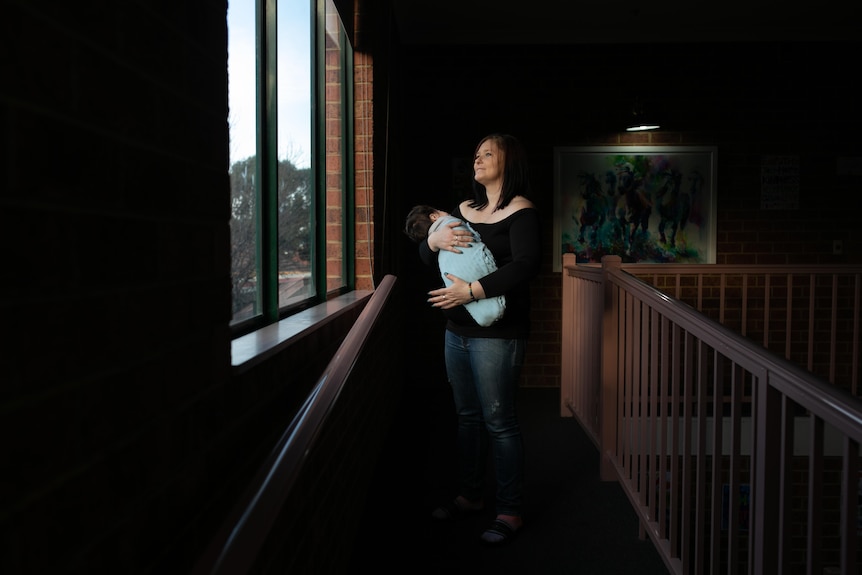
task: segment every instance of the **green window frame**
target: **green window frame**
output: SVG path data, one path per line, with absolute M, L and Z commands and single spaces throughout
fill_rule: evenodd
M 241 1 L 233 0 L 237 10 L 250 10 L 254 3 L 255 155 L 236 163 L 231 157 L 231 278 L 233 289 L 231 327 L 234 338 L 276 322 L 355 288 L 354 252 L 353 77 L 353 52 L 345 28 L 333 0 L 307 0 L 309 17 L 308 78 L 299 78 L 285 62 L 290 57 L 278 48 L 292 39 L 279 19 L 278 7 L 295 14 L 296 4 L 288 5 L 286 0 L 247 0 L 244 9 Z M 309 159 L 307 167 L 279 155 L 286 142 L 279 142 L 281 104 L 279 88 L 294 88 L 308 81 Z M 229 64 L 229 86 L 241 91 L 249 86 L 232 84 Z M 229 16 L 229 57 L 232 48 Z

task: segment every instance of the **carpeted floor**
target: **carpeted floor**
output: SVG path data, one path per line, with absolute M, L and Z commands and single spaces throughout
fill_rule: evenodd
M 616 483 L 600 481 L 597 449 L 573 418 L 560 417 L 558 388 L 521 388 L 518 406 L 526 452 L 524 527 L 512 542 L 501 548 L 488 548 L 480 543 L 479 536 L 495 517 L 492 504 L 484 513 L 450 523 L 434 521 L 429 515 L 435 505 L 454 496 L 454 442 L 455 423 L 450 390 L 446 384 L 420 384 L 405 391 L 402 411 L 381 457 L 363 517 L 363 527 L 356 543 L 354 561 L 357 571 L 442 574 L 596 575 L 609 574 L 668 575 L 668 570 L 649 539 L 639 539 L 637 519 L 622 489 Z M 493 502 L 493 473 L 489 473 L 486 501 Z

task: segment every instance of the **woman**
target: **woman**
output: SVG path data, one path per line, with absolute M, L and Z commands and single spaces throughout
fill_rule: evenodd
M 496 479 L 496 520 L 481 536 L 482 541 L 496 545 L 508 542 L 524 525 L 521 513 L 524 457 L 521 433 L 515 409 L 515 397 L 530 329 L 530 282 L 538 273 L 540 265 L 540 240 L 538 211 L 529 199 L 528 163 L 525 150 L 517 139 L 509 135 L 493 134 L 481 140 L 474 153 L 473 198 L 461 203 L 451 214 L 470 224 L 481 237 L 497 262 L 498 269 L 476 281 L 467 282 L 448 273 L 451 285 L 429 292 L 429 302 L 446 313 L 445 360 L 458 418 L 457 442 L 459 469 L 459 492 L 453 501 L 434 510 L 432 517 L 443 520 L 452 519 L 484 509 L 483 489 L 487 448 L 492 447 Z M 459 230 L 457 220 L 432 232 L 420 246 L 420 256 L 426 265 L 435 265 L 440 250 L 458 253 L 473 240 L 469 231 Z M 474 300 L 505 295 L 506 308 L 502 319 L 484 328 L 474 321 L 464 306 Z

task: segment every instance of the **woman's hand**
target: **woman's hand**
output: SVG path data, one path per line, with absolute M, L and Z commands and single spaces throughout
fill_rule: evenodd
M 430 248 L 434 251 L 444 250 L 456 253 L 462 253 L 459 248 L 469 247 L 473 238 L 471 232 L 464 230 L 455 230 L 454 228 L 462 225 L 462 221 L 454 221 L 441 227 L 437 230 L 428 235 L 427 240 Z
M 433 307 L 441 309 L 449 309 L 475 301 L 484 295 L 484 291 L 478 281 L 474 281 L 469 283 L 451 274 L 445 276 L 453 282 L 450 286 L 428 292 L 429 297 L 428 301 Z

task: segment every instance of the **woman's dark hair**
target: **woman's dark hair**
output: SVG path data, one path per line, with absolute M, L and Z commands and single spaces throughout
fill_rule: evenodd
M 504 159 L 502 189 L 498 205 L 494 207 L 494 211 L 505 208 L 515 196 L 530 197 L 529 169 L 526 150 L 519 140 L 513 136 L 506 134 L 494 133 L 483 138 L 475 148 L 474 157 L 483 144 L 492 139 L 501 151 Z M 469 205 L 475 209 L 482 209 L 488 205 L 487 192 L 484 185 L 474 179 L 472 184 L 474 196 Z
M 410 239 L 417 243 L 422 241 L 427 237 L 429 229 L 433 222 L 430 217 L 431 214 L 439 210 L 435 208 L 427 205 L 415 205 L 407 215 L 404 232 Z

